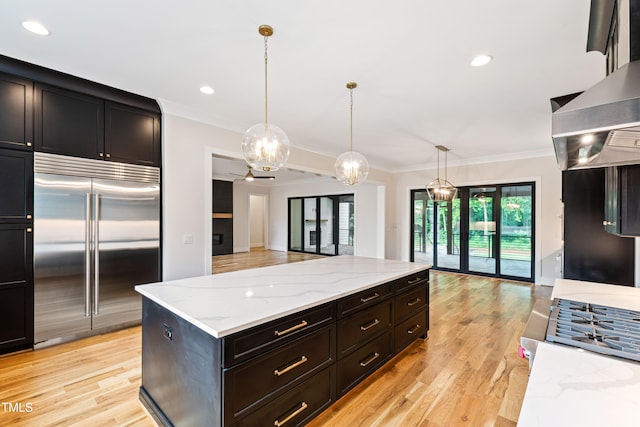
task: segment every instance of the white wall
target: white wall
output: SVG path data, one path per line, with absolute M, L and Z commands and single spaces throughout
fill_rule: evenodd
M 207 274 L 211 272 L 211 222 L 212 188 L 211 158 L 212 152 L 227 153 L 234 149 L 239 150 L 238 135 L 226 130 L 165 113 L 163 117 L 163 168 L 162 172 L 163 188 L 162 212 L 163 266 L 163 281 Z

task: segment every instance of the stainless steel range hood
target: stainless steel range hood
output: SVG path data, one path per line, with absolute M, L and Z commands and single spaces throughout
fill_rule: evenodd
M 552 135 L 559 167 L 563 170 L 587 168 L 640 163 L 640 60 L 626 64 L 552 114 Z

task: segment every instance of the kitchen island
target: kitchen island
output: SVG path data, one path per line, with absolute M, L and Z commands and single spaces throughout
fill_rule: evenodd
M 159 424 L 166 425 L 248 426 L 267 423 L 271 425 L 302 425 L 317 415 L 418 337 L 426 337 L 428 329 L 428 283 L 429 265 L 361 257 L 339 256 L 296 263 L 138 286 L 136 290 L 143 295 L 142 368 L 141 401 Z
M 580 425 L 584 427 L 593 426 L 625 426 L 638 425 L 638 412 L 640 408 L 640 363 L 565 345 L 546 342 L 540 342 L 537 348 L 518 422 L 519 427 L 540 427 Z M 557 279 L 551 297 L 636 311 L 640 311 L 640 289 L 621 286 L 562 279 Z

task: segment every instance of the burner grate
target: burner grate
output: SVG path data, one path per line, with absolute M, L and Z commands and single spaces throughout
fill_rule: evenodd
M 562 299 L 556 299 L 553 304 L 548 326 L 546 340 L 552 342 L 565 344 L 604 354 L 640 361 L 640 312 Z

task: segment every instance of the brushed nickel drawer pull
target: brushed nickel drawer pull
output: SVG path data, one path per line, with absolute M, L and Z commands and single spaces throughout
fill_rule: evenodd
M 376 292 L 371 296 L 366 298 L 362 297 L 361 300 L 362 303 L 365 303 L 372 300 L 373 300 L 377 298 L 381 296 Z
M 379 324 L 381 320 L 375 319 L 374 320 L 368 323 L 369 324 L 361 325 L 360 327 L 361 331 L 365 331 Z
M 412 334 L 419 330 L 421 326 L 420 324 L 416 324 L 414 327 L 408 330 L 407 331 L 408 334 Z
M 296 416 L 303 412 L 309 406 L 305 403 L 307 402 L 302 402 L 300 407 L 281 421 L 279 420 L 275 420 L 274 422 L 274 426 L 278 427 L 282 426 Z
M 379 357 L 381 355 L 377 352 L 374 352 L 369 358 L 364 361 L 360 362 L 360 366 L 363 367 L 365 367 L 371 363 Z
M 308 323 L 304 320 L 302 320 L 302 322 L 283 331 L 274 331 L 274 334 L 279 337 L 304 327 L 308 325 Z
M 287 367 L 282 370 L 275 369 L 274 373 L 275 376 L 280 376 L 301 365 L 308 361 L 308 360 L 305 356 L 301 356 L 300 360 L 299 360 Z
M 412 280 L 408 280 L 408 284 L 415 284 L 421 281 L 423 279 L 420 277 L 418 277 Z
M 410 307 L 415 305 L 422 301 L 421 298 L 417 298 L 414 300 L 406 303 Z

